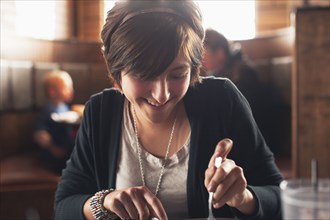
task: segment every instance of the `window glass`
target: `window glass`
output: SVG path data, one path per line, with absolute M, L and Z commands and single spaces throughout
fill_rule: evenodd
M 196 1 L 199 5 L 202 11 L 204 27 L 214 29 L 221 33 L 227 38 L 231 40 L 238 40 L 249 39 L 255 37 L 255 0 L 241 0 L 243 1 L 235 0 L 222 0 L 220 1 Z
M 16 15 L 16 32 L 20 35 L 24 36 L 51 40 L 55 38 L 55 24 L 56 20 L 55 7 L 55 1 L 50 0 L 44 1 L 38 1 L 40 0 L 32 1 L 25 1 L 17 0 L 15 1 Z

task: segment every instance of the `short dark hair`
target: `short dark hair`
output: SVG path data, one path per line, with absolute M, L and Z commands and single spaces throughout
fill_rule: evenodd
M 211 29 L 206 29 L 205 33 L 204 46 L 211 50 L 213 52 L 218 51 L 216 50 L 220 48 L 223 49 L 226 55 L 229 56 L 230 56 L 231 51 L 230 50 L 230 46 L 228 41 L 225 37 L 225 36 L 215 30 Z
M 102 50 L 107 66 L 109 79 L 114 80 L 120 87 L 121 71 L 125 69 L 129 74 L 133 74 L 140 79 L 151 79 L 156 77 L 166 70 L 180 52 L 191 62 L 191 86 L 199 81 L 199 74 L 203 52 L 203 46 L 204 30 L 202 26 L 202 18 L 199 9 L 194 2 L 188 0 L 174 1 L 162 1 L 158 0 L 138 1 L 118 1 L 113 8 L 108 12 L 105 25 L 103 27 L 101 35 L 103 45 Z

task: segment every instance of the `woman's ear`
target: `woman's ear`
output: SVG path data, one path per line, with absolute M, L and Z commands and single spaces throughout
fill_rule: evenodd
M 113 84 L 113 88 L 116 88 L 119 92 L 123 94 L 121 87 L 118 83 L 114 82 Z

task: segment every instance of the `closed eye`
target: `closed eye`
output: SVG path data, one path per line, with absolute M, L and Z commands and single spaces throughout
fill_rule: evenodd
M 183 73 L 171 74 L 170 77 L 172 79 L 182 79 L 188 76 L 188 71 L 187 71 Z

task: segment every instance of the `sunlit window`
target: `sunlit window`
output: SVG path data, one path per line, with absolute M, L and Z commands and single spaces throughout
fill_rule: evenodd
M 19 35 L 36 38 L 42 39 L 46 39 L 51 40 L 55 38 L 55 34 L 56 28 L 55 24 L 56 20 L 56 13 L 55 8 L 56 0 L 52 0 L 42 1 L 38 0 L 32 1 L 15 0 L 16 14 L 16 31 Z
M 249 39 L 255 37 L 255 0 L 220 0 L 216 1 L 215 0 L 211 1 L 196 1 L 202 11 L 204 27 L 207 28 L 212 28 L 218 31 L 231 40 L 236 40 Z M 115 1 L 105 0 L 105 13 L 113 7 Z
M 231 40 L 236 40 L 249 39 L 255 36 L 255 0 L 241 0 L 243 1 L 235 0 L 222 0 L 220 1 L 197 1 L 202 11 L 204 27 L 207 28 L 212 28 L 218 31 Z

